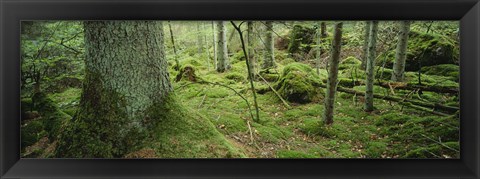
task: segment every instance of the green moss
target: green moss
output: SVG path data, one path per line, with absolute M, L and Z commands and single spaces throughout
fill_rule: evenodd
M 276 90 L 281 94 L 283 98 L 291 102 L 302 103 L 306 103 L 320 99 L 323 93 L 320 87 L 319 87 L 321 83 L 318 76 L 313 71 L 309 66 L 301 63 L 293 63 L 284 67 L 282 75 L 278 81 L 275 85 Z
M 237 82 L 241 82 L 245 81 L 246 78 L 244 77 L 247 75 L 243 75 L 237 72 L 230 72 L 232 73 L 227 73 L 225 76 L 225 78 L 236 81 Z
M 21 127 L 21 148 L 23 149 L 28 146 L 32 145 L 37 142 L 40 138 L 44 137 L 47 134 L 44 132 L 44 126 L 42 122 L 38 120 L 34 120 L 36 121 L 32 121 L 26 124 Z
M 289 150 L 278 150 L 276 154 L 278 158 L 318 158 L 317 156 L 307 153 L 299 151 Z
M 409 120 L 413 120 L 417 118 L 418 117 L 406 115 L 400 115 L 397 113 L 391 113 L 387 114 L 384 114 L 374 122 L 378 126 L 387 126 L 401 124 L 408 122 Z
M 230 95 L 233 92 L 226 88 L 221 86 L 214 86 L 216 87 L 212 87 L 205 91 L 205 94 L 210 98 L 223 98 Z
M 365 151 L 364 152 L 367 158 L 381 158 L 383 153 L 384 154 L 387 150 L 387 144 L 383 142 L 371 141 L 370 143 L 369 141 L 365 147 Z
M 238 149 L 231 145 L 223 135 L 217 131 L 214 125 L 204 116 L 194 111 L 179 104 L 173 99 L 177 98 L 175 97 L 167 102 L 156 108 L 154 116 L 158 116 L 159 120 L 155 127 L 151 130 L 154 143 L 148 144 L 149 147 L 156 150 L 159 158 L 232 158 L 245 157 L 245 155 Z
M 430 75 L 444 76 L 448 77 L 453 81 L 458 81 L 459 79 L 459 77 L 460 69 L 458 65 L 450 64 L 440 64 L 442 65 L 438 65 L 432 66 L 422 67 L 421 72 L 425 74 Z
M 414 159 L 421 158 L 446 158 L 444 157 L 453 158 L 458 158 L 460 157 L 459 153 L 460 147 L 458 142 L 444 142 L 446 143 L 438 144 L 433 144 L 429 145 L 426 147 L 420 147 L 416 149 L 410 151 L 403 156 L 403 157 L 408 158 L 416 158 Z
M 350 56 L 340 62 L 339 66 L 339 70 L 342 70 L 350 68 L 359 68 L 361 64 L 361 61 L 356 58 L 352 56 Z
M 62 111 L 58 108 L 56 103 L 48 96 L 44 93 L 37 93 L 32 97 L 32 101 L 33 100 L 35 105 L 35 109 L 40 113 L 42 117 L 42 121 L 44 125 L 45 131 L 47 131 L 49 138 L 49 139 L 54 140 L 57 138 L 60 133 L 61 128 L 62 124 L 71 118 L 70 116 Z
M 299 25 L 295 25 L 291 31 L 290 33 L 290 37 L 289 44 L 287 50 L 289 54 L 304 53 L 305 53 L 309 52 L 312 47 L 313 39 L 315 35 L 315 29 L 310 27 Z
M 268 142 L 276 143 L 280 141 L 281 140 L 285 140 L 289 135 L 276 127 L 257 124 L 254 124 L 255 129 L 259 136 L 264 140 Z

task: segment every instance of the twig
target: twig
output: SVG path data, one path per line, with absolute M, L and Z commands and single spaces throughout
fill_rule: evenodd
M 429 137 L 424 135 L 425 134 L 421 134 L 422 136 L 440 145 L 446 148 L 456 152 L 461 152 L 456 149 L 450 147 L 444 144 L 433 139 Z
M 281 96 L 268 82 L 259 74 L 258 75 L 270 88 L 279 98 L 288 109 L 291 109 L 291 107 L 288 103 L 288 102 L 284 100 Z

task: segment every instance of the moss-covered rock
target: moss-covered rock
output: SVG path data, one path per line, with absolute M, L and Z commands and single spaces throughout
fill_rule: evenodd
M 421 72 L 428 75 L 433 75 L 450 77 L 452 81 L 458 81 L 459 79 L 460 69 L 458 65 L 452 64 L 443 64 L 439 65 L 436 65 L 432 66 L 422 67 Z
M 352 68 L 359 68 L 361 64 L 361 61 L 358 59 L 352 56 L 350 56 L 340 62 L 339 66 L 339 70 L 342 70 Z
M 415 31 L 411 31 L 409 35 L 407 51 L 407 56 L 405 70 L 408 71 L 418 71 L 420 67 L 419 63 L 420 61 L 421 67 L 438 65 L 441 64 L 459 64 L 459 47 L 458 43 L 454 40 L 448 37 L 436 34 L 427 34 Z M 387 67 L 392 68 L 395 56 L 395 50 L 389 51 L 388 58 Z
M 232 72 L 227 74 L 226 73 L 225 78 L 236 81 L 236 82 L 240 82 L 245 81 L 246 77 L 245 79 L 246 74 L 244 75 L 241 74 L 237 72 Z
M 322 91 L 320 87 L 321 82 L 319 78 L 312 69 L 312 68 L 307 65 L 300 63 L 293 63 L 284 67 L 282 74 L 280 78 L 275 85 L 276 90 L 278 91 L 283 98 L 291 102 L 302 103 L 307 103 L 321 99 Z
M 178 82 L 182 80 L 188 80 L 186 81 L 196 82 L 197 80 L 197 76 L 195 72 L 195 67 L 189 64 L 182 66 L 179 71 L 179 72 L 176 76 L 176 77 L 175 81 Z

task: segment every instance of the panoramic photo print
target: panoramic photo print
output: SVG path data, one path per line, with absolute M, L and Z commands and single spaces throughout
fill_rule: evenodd
M 459 21 L 21 21 L 21 158 L 295 158 L 414 158 L 460 158 L 460 102 L 459 98 L 460 58 Z

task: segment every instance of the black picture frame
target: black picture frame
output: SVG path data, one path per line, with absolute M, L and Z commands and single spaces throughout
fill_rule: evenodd
M 158 178 L 458 178 L 480 178 L 479 110 L 480 96 L 480 62 L 480 5 L 479 0 L 300 0 L 126 0 L 0 0 L 1 19 L 0 103 L 0 178 Z M 20 121 L 20 21 L 25 20 L 214 20 L 212 19 L 233 20 L 405 20 L 460 20 L 461 42 L 460 84 L 461 126 L 461 159 L 456 159 L 20 159 L 19 131 Z

